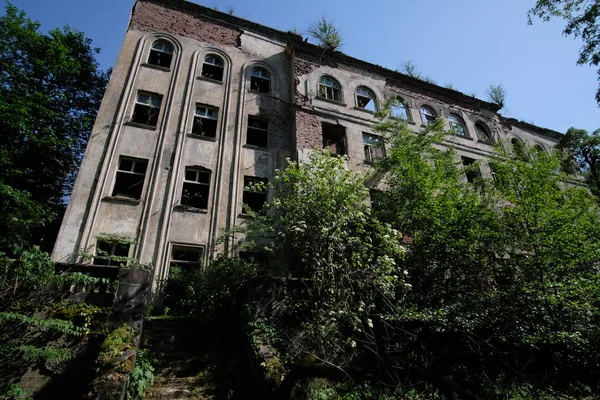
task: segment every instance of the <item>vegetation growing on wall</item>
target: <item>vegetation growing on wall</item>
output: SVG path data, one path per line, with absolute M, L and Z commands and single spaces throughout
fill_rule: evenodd
M 340 48 L 343 42 L 338 28 L 329 20 L 328 20 L 323 16 L 320 20 L 312 24 L 308 29 L 309 35 L 316 41 L 319 46 L 323 47 L 327 50 L 335 50 Z

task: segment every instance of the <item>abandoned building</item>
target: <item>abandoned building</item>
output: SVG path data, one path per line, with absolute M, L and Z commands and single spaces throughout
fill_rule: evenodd
M 258 211 L 271 194 L 253 184 L 271 180 L 276 170 L 286 167 L 286 158 L 305 160 L 310 152 L 320 148 L 347 155 L 350 168 L 364 170 L 385 151 L 371 127 L 377 122 L 373 115 L 380 101 L 395 97 L 394 117 L 404 119 L 415 133 L 439 117 L 454 134 L 447 138 L 447 146 L 453 146 L 466 166 L 481 160 L 479 175 L 490 176 L 485 162 L 497 142 L 522 143 L 550 152 L 562 134 L 499 115 L 497 105 L 335 52 L 324 52 L 323 48 L 305 42 L 298 34 L 280 31 L 182 0 L 136 0 L 127 31 L 88 144 L 53 253 L 55 262 L 104 265 L 112 263 L 101 254 L 127 257 L 152 266 L 155 283 L 167 277 L 171 263 L 199 267 L 218 251 L 235 252 L 234 248 L 219 248 L 218 235 L 247 219 L 243 205 Z M 103 240 L 109 234 L 132 239 L 118 243 Z M 471 180 L 478 175 L 475 171 L 464 178 Z

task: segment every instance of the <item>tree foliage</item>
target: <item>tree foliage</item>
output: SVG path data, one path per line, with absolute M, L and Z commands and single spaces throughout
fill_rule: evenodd
M 308 28 L 308 32 L 311 37 L 317 41 L 317 44 L 328 50 L 334 50 L 342 46 L 342 38 L 338 28 L 330 21 L 323 16 L 320 20 L 314 23 Z
M 532 17 L 538 17 L 545 21 L 547 21 L 554 17 L 562 18 L 566 21 L 566 25 L 563 31 L 564 36 L 572 35 L 576 37 L 581 37 L 583 44 L 576 64 L 582 65 L 587 64 L 597 67 L 600 63 L 600 1 L 596 0 L 537 0 L 536 5 L 528 11 L 529 23 L 532 24 Z M 600 106 L 600 84 L 596 96 L 596 101 Z M 600 81 L 600 69 L 598 69 L 598 76 Z
M 68 27 L 52 30 L 47 34 L 40 32 L 40 24 L 27 18 L 24 13 L 9 3 L 6 7 L 6 13 L 0 20 L 0 126 L 3 136 L 0 147 L 0 246 L 3 250 L 13 243 L 24 244 L 31 240 L 38 229 L 57 215 L 63 206 L 63 198 L 69 193 L 107 82 L 108 73 L 100 70 L 94 56 L 99 52 L 83 34 Z
M 590 135 L 587 131 L 580 129 L 570 128 L 556 147 L 566 151 L 562 166 L 566 172 L 572 174 L 581 174 L 589 185 L 593 193 L 600 197 L 600 130 L 596 130 Z

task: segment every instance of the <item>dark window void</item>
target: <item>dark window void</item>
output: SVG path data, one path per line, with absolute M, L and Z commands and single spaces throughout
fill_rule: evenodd
M 481 177 L 480 170 L 476 164 L 476 160 L 466 157 L 461 157 L 462 164 L 465 168 L 465 173 L 468 183 L 474 183 L 477 179 Z
M 173 50 L 172 46 L 168 43 L 164 41 L 156 41 L 153 45 L 148 58 L 148 64 L 150 64 L 166 68 L 170 68 L 173 56 Z
M 252 116 L 249 116 L 248 118 L 247 139 L 246 144 L 266 148 L 268 145 L 268 120 Z
M 210 171 L 205 169 L 193 168 L 186 168 L 180 203 L 185 206 L 200 209 L 207 209 L 208 205 L 210 181 Z
M 370 200 L 371 204 L 371 209 L 376 212 L 380 210 L 381 208 L 381 202 L 383 194 L 384 193 L 380 190 L 376 189 L 369 189 Z
M 172 248 L 170 266 L 176 266 L 187 269 L 200 268 L 203 254 L 203 248 L 201 247 L 184 246 L 178 245 L 173 245 Z
M 345 129 L 343 126 L 326 123 L 322 123 L 323 143 L 323 148 L 329 150 L 333 154 L 342 155 L 346 154 L 345 143 Z
M 269 73 L 266 69 L 258 67 L 254 67 L 251 74 L 250 85 L 250 90 L 265 93 L 270 93 L 270 86 L 271 78 Z
M 475 125 L 476 131 L 480 141 L 486 142 L 489 143 L 493 143 L 493 139 L 491 134 L 490 131 L 487 126 L 480 122 L 477 122 Z
M 224 64 L 221 58 L 215 55 L 209 55 L 205 57 L 202 70 L 202 76 L 206 78 L 216 80 L 221 82 L 223 78 L 224 68 Z
M 147 160 L 120 157 L 119 162 L 119 166 L 116 175 L 112 196 L 125 197 L 135 199 L 140 199 L 141 197 L 147 166 Z
M 213 108 L 202 106 L 198 106 L 197 105 L 192 128 L 192 133 L 198 135 L 212 138 L 216 138 L 217 128 L 217 110 Z
M 371 134 L 363 133 L 363 141 L 365 157 L 365 161 L 371 163 L 376 161 L 381 158 L 385 157 L 385 150 L 383 142 L 381 137 Z
M 162 101 L 162 96 L 158 95 L 152 95 L 145 93 L 139 93 L 135 105 L 131 121 L 137 123 L 153 127 L 156 127 Z
M 267 196 L 267 185 L 268 181 L 266 178 L 248 177 L 244 177 L 243 205 L 243 213 L 247 213 L 247 208 L 255 212 L 260 212 L 266 202 Z
M 130 244 L 115 243 L 104 241 L 98 241 L 96 245 L 96 253 L 92 263 L 93 265 L 114 266 L 118 266 L 122 264 L 126 264 L 129 253 Z

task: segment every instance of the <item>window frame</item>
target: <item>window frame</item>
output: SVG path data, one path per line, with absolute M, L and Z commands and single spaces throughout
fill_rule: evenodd
M 427 126 L 431 123 L 435 123 L 435 121 L 439 118 L 437 113 L 434 109 L 434 108 L 426 104 L 425 104 L 420 107 L 419 111 L 421 119 L 423 126 Z M 427 117 L 428 116 L 433 118 L 430 121 Z M 424 111 L 428 111 L 432 114 L 428 114 Z
M 470 138 L 467 128 L 465 120 L 459 115 L 455 113 L 450 113 L 448 116 L 449 125 L 455 136 L 467 138 Z M 460 130 L 464 134 L 457 133 L 460 131 L 456 128 L 457 126 L 461 128 Z
M 173 243 L 172 241 L 169 256 L 169 270 L 175 265 L 183 269 L 187 269 L 194 268 L 189 266 L 197 265 L 198 269 L 202 269 L 204 264 L 204 259 L 206 251 L 206 247 L 203 245 L 196 245 L 180 243 Z M 186 260 L 180 259 L 174 259 L 173 254 L 175 250 L 185 251 L 198 252 L 199 254 L 197 263 Z
M 363 146 L 364 147 L 365 163 L 372 164 L 378 160 L 385 157 L 386 154 L 385 147 L 382 136 L 381 136 L 366 132 L 362 132 Z M 373 148 L 380 149 L 381 153 L 380 155 L 375 155 Z M 374 141 L 375 143 L 369 140 L 365 141 L 366 138 L 375 139 Z
M 337 79 L 329 75 L 322 75 L 319 79 L 317 86 L 317 97 L 320 99 L 339 103 L 343 103 L 344 98 L 343 93 L 342 86 Z M 328 83 L 327 80 L 329 80 L 331 84 Z M 331 93 L 330 95 L 329 90 Z
M 373 90 L 365 86 L 358 86 L 354 93 L 356 108 L 366 111 L 374 113 L 378 111 L 377 98 Z M 361 107 L 359 98 L 369 99 L 365 105 Z M 363 90 L 367 94 L 360 94 L 359 91 Z M 372 109 L 368 108 L 370 103 L 372 103 Z
M 145 159 L 138 158 L 120 155 L 118 161 L 117 167 L 115 172 L 115 176 L 111 193 L 111 197 L 116 197 L 129 198 L 134 199 L 138 201 L 142 198 L 144 191 L 145 182 L 145 178 L 147 173 L 149 161 Z M 141 176 L 142 178 L 138 184 L 141 183 L 141 187 L 139 190 L 139 195 L 135 197 L 127 195 L 121 192 L 120 193 L 116 193 L 118 183 L 120 174 L 124 174 L 124 176 L 130 175 Z M 121 169 L 123 161 L 128 161 L 132 163 L 130 170 Z M 136 167 L 136 163 L 139 164 L 145 163 L 144 173 L 135 171 Z M 133 187 L 134 185 L 130 186 Z
M 272 76 L 271 72 L 264 67 L 260 66 L 255 66 L 251 68 L 250 77 L 250 86 L 249 91 L 257 93 L 262 93 L 267 94 L 271 93 L 272 89 Z M 254 82 L 256 80 L 261 80 L 264 85 L 267 81 L 268 90 L 261 90 L 261 84 L 255 85 Z M 258 76 L 255 72 L 259 73 Z M 258 88 L 253 88 L 256 86 Z
M 398 96 L 393 96 L 393 100 L 395 100 L 395 104 L 392 105 L 390 110 L 391 116 L 391 117 L 396 119 L 401 120 L 408 122 L 412 122 L 412 120 L 409 109 L 408 104 L 402 97 Z M 405 118 L 395 115 L 394 114 L 394 109 L 403 109 L 405 112 L 406 117 Z
M 160 117 L 160 113 L 162 108 L 162 103 L 163 95 L 142 90 L 138 90 L 134 103 L 132 113 L 129 122 L 145 128 L 156 129 L 158 125 Z M 139 121 L 141 113 L 145 113 L 148 115 L 145 121 Z M 140 101 L 140 96 L 145 96 L 149 99 L 145 102 Z M 158 106 L 156 106 L 154 100 L 158 100 Z M 158 110 L 155 112 L 151 112 L 148 110 Z
M 253 212 L 258 213 L 263 210 L 264 206 L 267 202 L 268 188 L 267 189 L 268 182 L 268 178 L 252 176 L 244 175 L 243 179 L 242 196 L 242 210 L 241 214 L 246 216 L 250 215 L 245 210 L 244 204 L 248 205 Z M 245 200 L 247 194 L 251 196 L 255 196 L 259 194 L 265 197 L 259 210 L 254 210 Z M 263 183 L 265 186 L 263 191 L 252 190 L 247 188 L 249 183 Z
M 213 106 L 200 103 L 196 103 L 194 109 L 191 134 L 201 138 L 212 139 L 217 139 L 219 128 L 219 109 Z M 203 132 L 201 128 L 198 132 L 198 126 L 202 127 L 203 123 L 202 120 L 214 121 L 214 136 L 208 135 Z M 209 114 L 212 110 L 215 114 L 214 118 Z M 199 113 L 199 110 L 204 110 L 204 113 Z
M 125 262 L 116 260 L 112 260 L 104 257 L 121 257 L 129 259 L 129 257 L 131 250 L 131 244 L 119 243 L 105 240 L 97 239 L 95 246 L 95 254 L 92 260 L 92 265 L 109 266 L 119 267 L 122 264 L 128 265 L 129 260 L 125 260 Z M 110 251 L 108 251 L 101 249 L 101 245 L 106 245 L 110 246 Z M 125 255 L 117 255 L 117 250 L 121 247 Z M 98 255 L 99 250 L 106 252 L 107 256 Z
M 161 69 L 170 70 L 173 60 L 175 56 L 175 50 L 173 45 L 168 41 L 164 39 L 158 39 L 153 42 L 149 52 L 146 64 L 151 66 L 160 68 Z M 168 58 L 168 65 L 161 65 L 160 62 L 153 62 L 153 58 L 159 57 L 158 58 L 160 61 L 160 57 L 163 53 Z M 170 53 L 168 50 L 155 48 L 158 45 L 167 45 L 170 49 Z
M 268 149 L 270 142 L 269 138 L 270 124 L 270 119 L 265 117 L 254 115 L 248 115 L 247 121 L 246 132 L 246 141 L 245 145 L 248 146 L 266 149 Z M 265 137 L 265 144 L 266 145 L 262 146 L 258 144 L 249 143 L 248 140 L 250 136 L 250 130 L 259 131 L 264 133 Z M 257 121 L 261 121 L 266 124 L 266 128 L 263 128 L 251 126 L 251 119 Z
M 476 165 L 479 160 L 466 156 L 460 156 L 462 165 L 464 169 L 464 175 L 467 182 L 472 184 L 476 182 L 478 178 L 482 177 L 481 167 Z M 474 167 L 477 169 L 469 171 L 468 169 Z
M 188 166 L 190 167 L 185 167 L 184 172 L 181 193 L 179 204 L 190 209 L 194 209 L 206 211 L 208 209 L 210 198 L 210 191 L 211 185 L 212 171 L 203 167 L 195 166 Z M 184 201 L 185 198 L 184 195 L 186 189 L 186 185 L 191 185 L 198 186 L 206 190 L 206 197 L 204 207 L 197 207 L 193 205 L 187 204 L 188 200 Z M 195 172 L 195 179 L 191 180 L 187 179 L 188 177 L 188 172 Z M 202 175 L 207 176 L 206 182 L 201 182 L 198 178 Z
M 475 124 L 475 129 L 478 139 L 479 142 L 489 143 L 494 145 L 495 141 L 491 132 L 491 131 L 488 126 L 484 123 L 478 120 Z
M 210 80 L 217 82 L 223 82 L 225 75 L 225 63 L 222 57 L 216 54 L 210 53 L 205 56 L 203 62 L 202 66 L 201 77 L 205 79 Z M 216 70 L 216 69 L 220 69 L 220 79 L 215 78 L 210 76 L 206 76 L 211 72 L 209 71 L 205 71 L 205 67 Z M 214 59 L 214 62 L 209 62 L 206 60 L 210 58 Z M 221 65 L 217 65 L 219 61 Z

